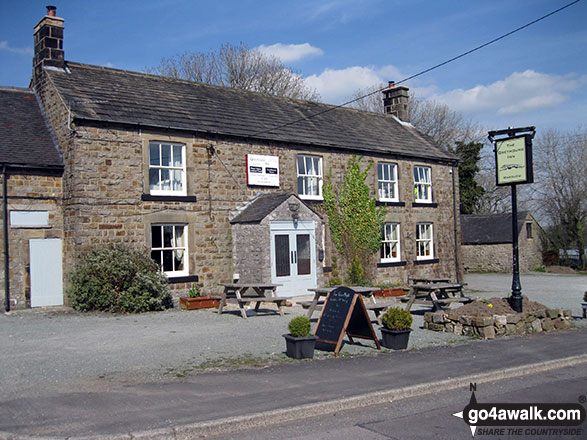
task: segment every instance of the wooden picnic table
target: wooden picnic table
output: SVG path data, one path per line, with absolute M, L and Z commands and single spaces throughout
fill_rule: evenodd
M 413 284 L 422 284 L 441 283 L 449 283 L 451 279 L 447 278 L 409 278 L 409 281 Z
M 281 316 L 284 316 L 282 308 L 288 298 L 276 296 L 276 288 L 281 284 L 261 283 L 221 283 L 220 285 L 224 288 L 222 293 L 214 296 L 220 300 L 220 304 L 218 310 L 218 314 L 222 313 L 224 306 L 229 302 L 238 304 L 242 316 L 245 320 L 247 317 L 244 306 L 251 303 L 255 303 L 254 311 L 258 313 L 261 303 L 275 303 Z
M 431 305 L 433 311 L 439 310 L 445 305 L 449 305 L 454 302 L 465 303 L 473 302 L 471 298 L 464 296 L 462 290 L 466 283 L 425 283 L 421 284 L 415 284 L 411 286 L 411 291 L 407 299 L 408 303 L 406 309 L 409 311 L 413 304 L 418 304 Z
M 324 302 L 321 298 L 326 297 L 329 293 L 335 289 L 341 286 L 337 286 L 333 287 L 326 287 L 307 289 L 314 292 L 314 297 L 312 301 L 300 302 L 303 306 L 308 306 L 308 310 L 307 317 L 311 318 L 313 314 L 316 310 L 320 310 Z M 372 293 L 380 288 L 374 287 L 366 287 L 360 286 L 352 287 L 349 288 L 358 293 L 364 295 L 371 294 L 371 298 L 374 304 L 376 302 L 375 298 Z

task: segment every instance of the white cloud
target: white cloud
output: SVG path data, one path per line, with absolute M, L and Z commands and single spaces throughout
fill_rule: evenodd
M 568 93 L 576 90 L 587 84 L 587 75 L 580 76 L 576 74 L 558 75 L 548 74 L 527 70 L 523 72 L 516 72 L 504 79 L 488 85 L 478 85 L 470 89 L 457 89 L 439 94 L 433 94 L 427 97 L 447 104 L 451 109 L 465 113 L 493 112 L 499 115 L 512 115 L 535 111 L 553 107 L 569 99 Z
M 321 49 L 313 46 L 308 43 L 298 44 L 287 44 L 277 43 L 269 46 L 261 45 L 256 48 L 256 49 L 267 55 L 275 56 L 285 63 L 298 61 L 309 56 L 319 56 L 325 53 Z
M 10 46 L 7 41 L 0 41 L 0 50 L 26 55 L 33 55 L 33 49 L 29 47 L 17 48 L 10 47 Z
M 399 80 L 403 77 L 398 69 L 391 65 L 387 65 L 380 68 L 359 66 L 354 66 L 339 70 L 327 69 L 318 75 L 312 75 L 305 78 L 306 83 L 309 87 L 318 90 L 323 101 L 332 104 L 340 104 L 349 99 L 353 93 L 359 90 L 365 90 L 382 84 L 386 84 L 390 80 Z

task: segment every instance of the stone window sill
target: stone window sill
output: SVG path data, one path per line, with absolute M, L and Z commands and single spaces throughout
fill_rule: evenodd
M 381 262 L 377 264 L 378 269 L 379 268 L 392 267 L 398 267 L 405 266 L 407 265 L 407 261 L 399 261 L 395 262 Z
M 435 259 L 420 260 L 416 260 L 412 263 L 415 265 L 419 265 L 434 264 L 439 263 L 439 259 L 437 258 Z

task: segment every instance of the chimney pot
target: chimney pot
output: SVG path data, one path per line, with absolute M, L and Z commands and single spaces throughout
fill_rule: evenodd
M 47 5 L 49 6 L 46 6 L 47 10 L 47 14 L 45 15 L 55 17 L 56 15 L 56 7 L 51 5 Z
M 394 81 L 389 81 L 389 87 L 382 91 L 383 97 L 384 112 L 395 116 L 399 119 L 405 122 L 410 122 L 409 109 L 409 102 L 408 87 L 401 85 L 396 87 Z

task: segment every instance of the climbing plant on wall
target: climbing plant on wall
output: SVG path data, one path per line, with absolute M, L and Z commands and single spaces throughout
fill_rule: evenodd
M 348 161 L 343 178 L 342 187 L 334 185 L 332 181 L 332 169 L 327 177 L 323 190 L 325 211 L 327 216 L 332 239 L 347 268 L 355 268 L 350 272 L 357 273 L 355 259 L 359 262 L 364 271 L 367 278 L 373 272 L 370 264 L 373 254 L 379 251 L 381 245 L 383 221 L 385 214 L 383 207 L 377 207 L 375 198 L 370 196 L 370 187 L 365 182 L 373 162 L 362 170 L 360 165 L 361 159 L 354 156 Z M 351 282 L 356 283 L 363 280 L 350 279 Z M 356 278 L 355 274 L 350 278 Z

